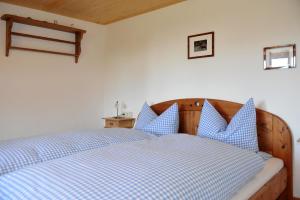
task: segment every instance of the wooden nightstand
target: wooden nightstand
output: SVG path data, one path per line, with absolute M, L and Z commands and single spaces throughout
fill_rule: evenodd
M 119 117 L 118 118 L 114 117 L 106 117 L 108 118 L 103 118 L 105 121 L 105 128 L 133 128 L 135 122 L 135 118 Z

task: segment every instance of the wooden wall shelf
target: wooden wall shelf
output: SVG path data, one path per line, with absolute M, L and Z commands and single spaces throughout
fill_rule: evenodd
M 34 19 L 22 17 L 14 15 L 12 15 L 6 14 L 1 17 L 1 19 L 6 21 L 6 56 L 9 56 L 9 51 L 13 49 L 17 50 L 21 50 L 37 52 L 55 54 L 60 55 L 71 56 L 75 57 L 75 62 L 78 63 L 78 60 L 81 53 L 81 41 L 83 37 L 83 34 L 87 32 L 86 31 L 72 27 L 65 26 L 47 22 L 45 21 L 34 20 Z M 16 36 L 23 37 L 32 38 L 36 39 L 62 43 L 71 44 L 75 46 L 75 54 L 61 52 L 45 50 L 29 48 L 19 47 L 13 46 L 11 45 L 12 41 L 12 36 Z M 13 23 L 18 23 L 28 25 L 45 28 L 64 32 L 73 33 L 75 36 L 75 41 L 70 41 L 53 38 L 41 36 L 22 33 L 16 32 L 12 32 Z
M 15 32 L 11 32 L 12 35 L 24 37 L 34 38 L 36 39 L 47 40 L 51 41 L 64 43 L 73 44 L 75 45 L 76 43 L 77 42 L 62 40 L 54 38 L 45 37 L 33 35 L 21 33 Z

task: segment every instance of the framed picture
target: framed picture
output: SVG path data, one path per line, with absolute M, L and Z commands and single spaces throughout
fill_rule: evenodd
M 268 47 L 264 48 L 264 69 L 267 70 L 273 69 L 290 68 L 295 68 L 296 66 L 296 45 L 294 44 L 290 44 L 288 45 L 278 46 Z
M 213 57 L 214 55 L 214 32 L 209 32 L 205 33 L 193 35 L 188 36 L 188 59 L 202 58 L 205 57 Z

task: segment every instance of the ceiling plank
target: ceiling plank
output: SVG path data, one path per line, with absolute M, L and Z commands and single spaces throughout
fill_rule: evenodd
M 101 24 L 108 24 L 131 17 L 145 13 L 155 10 L 181 2 L 186 0 L 125 0 L 59 0 L 32 0 L 28 1 L 20 0 L 0 0 L 0 1 L 25 7 L 41 10 L 61 15 L 79 19 L 96 23 Z

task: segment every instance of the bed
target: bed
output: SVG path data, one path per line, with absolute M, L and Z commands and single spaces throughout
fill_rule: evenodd
M 266 152 L 283 161 L 284 167 L 278 172 L 255 193 L 251 196 L 250 200 L 256 200 L 289 199 L 293 199 L 293 170 L 292 147 L 292 138 L 290 130 L 287 124 L 279 117 L 271 113 L 258 109 L 257 110 L 257 126 L 259 147 L 260 151 Z M 202 107 L 205 99 L 201 98 L 194 98 L 190 99 L 182 99 L 172 100 L 156 104 L 151 107 L 158 114 L 162 113 L 165 110 L 176 101 L 179 106 L 180 116 L 180 123 L 179 132 L 194 135 L 196 134 L 200 117 Z M 242 104 L 221 100 L 209 99 L 209 101 L 221 114 L 228 122 L 233 116 L 242 106 Z
M 47 148 L 37 148 L 43 151 L 49 149 L 44 155 L 45 160 L 39 160 L 31 165 L 0 176 L 0 199 L 126 199 L 230 199 L 234 200 L 245 199 L 292 199 L 292 151 L 290 131 L 284 121 L 274 115 L 261 110 L 257 110 L 257 121 L 260 150 L 275 156 L 264 163 L 256 153 L 246 151 L 236 147 L 213 140 L 193 136 L 196 132 L 204 99 L 179 99 L 153 105 L 152 109 L 159 115 L 175 102 L 179 105 L 180 121 L 180 135 L 170 135 L 162 137 L 145 137 L 138 133 L 131 135 L 127 129 L 125 133 L 108 130 L 112 133 L 99 137 L 98 135 L 82 136 L 64 140 L 60 138 L 55 142 L 51 141 Z M 217 100 L 209 100 L 228 121 L 241 106 L 240 104 Z M 95 137 L 100 142 L 90 145 L 90 136 Z M 52 157 L 53 150 L 58 153 Z M 65 151 L 62 154 L 60 148 Z

